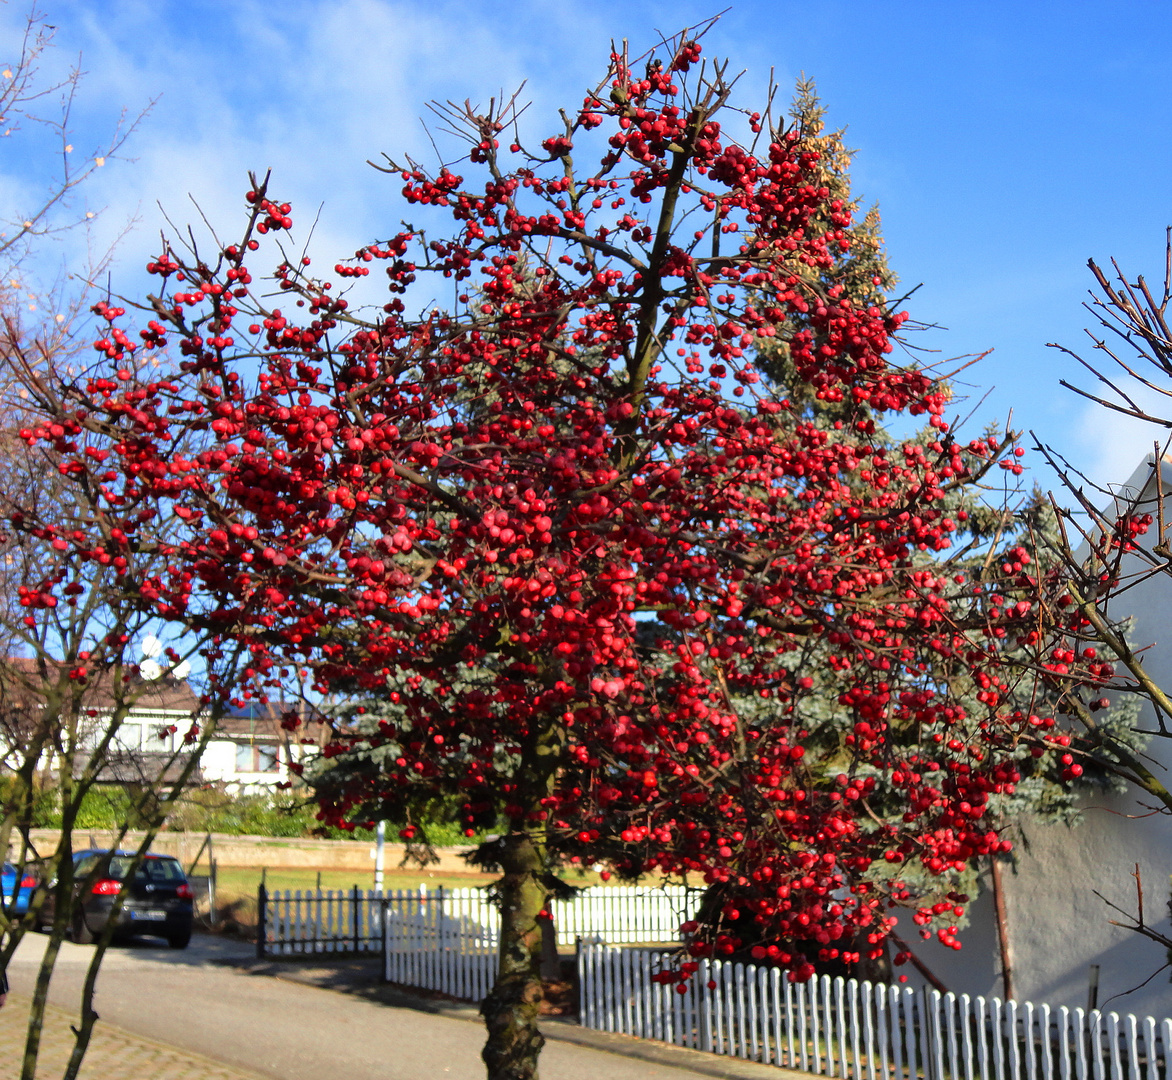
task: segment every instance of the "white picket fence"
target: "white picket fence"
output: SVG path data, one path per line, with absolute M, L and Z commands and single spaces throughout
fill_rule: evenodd
M 499 949 L 499 914 L 476 888 L 404 894 L 394 900 L 387 899 L 384 945 L 384 980 L 402 985 L 438 991 L 466 1000 L 480 1002 L 486 997 L 496 978 Z
M 498 962 L 500 914 L 480 889 L 458 889 L 402 894 L 388 904 L 385 928 L 384 977 L 386 981 L 438 991 L 479 1003 L 493 986 Z M 689 918 L 700 901 L 700 890 L 677 887 L 615 887 L 582 890 L 572 900 L 551 902 L 550 906 L 559 946 L 573 946 L 583 935 L 616 943 L 678 940 L 680 924 Z
M 571 900 L 551 902 L 550 908 L 554 921 L 559 947 L 572 948 L 578 939 L 587 937 L 614 945 L 679 942 L 679 926 L 695 916 L 703 894 L 702 889 L 679 886 L 611 886 L 585 889 L 579 892 Z
M 450 919 L 467 928 L 476 927 L 476 942 L 485 934 L 495 935 L 500 925 L 499 913 L 480 888 L 426 890 L 425 886 L 417 890 L 397 890 L 379 894 L 373 890 L 258 892 L 259 923 L 264 932 L 257 937 L 259 954 L 376 951 L 382 948 L 381 903 L 388 905 L 388 927 L 397 927 L 406 935 L 413 920 L 420 922 L 416 941 L 421 944 L 433 940 L 431 926 L 452 925 Z M 583 889 L 571 900 L 550 903 L 559 947 L 572 948 L 579 937 L 586 936 L 613 944 L 646 944 L 678 941 L 680 924 L 694 915 L 702 891 L 678 886 L 616 886 Z M 481 944 L 469 944 L 470 949 L 479 949 Z
M 1172 1020 L 1011 1002 L 826 977 L 794 984 L 777 968 L 704 960 L 684 994 L 652 977 L 672 967 L 679 954 L 646 949 L 619 948 L 606 944 L 673 939 L 700 899 L 697 890 L 616 887 L 581 892 L 575 900 L 551 905 L 561 945 L 578 939 L 581 1025 L 846 1080 L 1172 1080 Z M 383 949 L 385 980 L 479 1002 L 489 993 L 497 971 L 500 915 L 480 889 L 397 891 L 384 894 L 354 889 L 348 892 L 260 893 L 263 930 L 257 948 L 259 953 L 335 952 Z
M 632 1035 L 847 1080 L 1171 1080 L 1172 1021 L 1011 1002 L 825 977 L 803 984 L 790 982 L 779 969 L 721 961 L 702 962 L 686 993 L 652 980 L 653 974 L 672 965 L 672 954 L 584 943 L 580 952 L 580 1022 L 586 1027 Z

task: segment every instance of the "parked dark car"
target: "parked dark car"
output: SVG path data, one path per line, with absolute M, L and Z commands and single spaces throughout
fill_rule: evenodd
M 134 854 L 126 851 L 90 850 L 75 853 L 73 859 L 77 901 L 69 934 L 75 943 L 86 944 L 102 933 L 109 921 L 114 902 L 123 890 L 127 890 L 115 924 L 114 937 L 153 936 L 165 938 L 172 949 L 186 948 L 190 940 L 193 920 L 193 894 L 179 861 L 170 856 L 148 854 L 128 881 Z M 51 890 L 43 903 L 40 919 L 45 926 L 53 921 L 54 899 Z M 87 888 L 81 889 L 91 874 L 95 875 Z
M 11 915 L 23 915 L 28 911 L 31 899 L 39 882 L 35 873 L 28 867 L 20 877 L 18 888 L 18 869 L 10 863 L 4 862 L 0 872 L 0 894 L 2 894 L 4 910 Z

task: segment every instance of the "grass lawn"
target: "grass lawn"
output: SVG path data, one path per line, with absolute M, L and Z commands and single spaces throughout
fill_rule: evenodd
M 374 885 L 374 873 L 349 870 L 321 870 L 290 868 L 219 867 L 217 871 L 217 892 L 223 894 L 255 895 L 262 878 L 269 890 L 350 889 L 356 885 L 363 890 L 372 889 Z M 395 868 L 384 872 L 384 889 L 418 889 L 422 884 L 430 888 L 442 886 L 447 888 L 489 884 L 495 878 L 491 875 L 434 873 L 416 868 L 408 869 Z

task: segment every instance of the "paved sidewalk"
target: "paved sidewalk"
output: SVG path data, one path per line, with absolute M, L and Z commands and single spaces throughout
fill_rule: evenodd
M 381 982 L 381 959 L 369 955 L 320 955 L 290 956 L 260 960 L 241 958 L 220 962 L 253 975 L 269 977 L 358 997 L 381 1005 L 407 1009 L 468 1023 L 482 1029 L 483 1022 L 476 1006 L 389 985 Z M 548 1043 L 567 1043 L 682 1072 L 722 1080 L 811 1080 L 811 1076 L 783 1067 L 698 1051 L 652 1040 L 582 1028 L 574 1018 L 545 1017 L 540 1027 Z
M 96 1025 L 78 1080 L 173 1080 L 261 1080 L 257 1074 L 241 1071 L 203 1057 L 143 1039 L 103 1021 Z M 76 1023 L 76 1017 L 50 1005 L 46 1011 L 45 1023 L 36 1076 L 56 1080 L 63 1074 L 74 1045 L 71 1024 Z M 26 1028 L 30 999 L 13 994 L 0 1012 L 0 1080 L 17 1080 L 27 1035 Z
M 197 934 L 188 950 L 178 951 L 145 941 L 110 950 L 102 967 L 96 1003 L 101 1016 L 80 1078 L 89 1080 L 339 1080 L 483 1080 L 483 1024 L 474 1006 L 422 996 L 382 983 L 378 956 L 310 956 L 258 962 L 252 945 L 219 937 Z M 541 1024 L 548 1041 L 542 1056 L 542 1075 L 551 1080 L 810 1080 L 788 1070 L 615 1034 L 585 1030 L 572 1021 L 552 1017 Z M 59 1080 L 72 1045 L 70 1030 L 93 948 L 65 942 L 50 989 L 52 1006 L 38 1080 Z M 0 1080 L 14 1080 L 18 1076 L 31 989 L 45 938 L 29 934 L 8 966 L 14 992 L 10 1003 L 0 1011 Z

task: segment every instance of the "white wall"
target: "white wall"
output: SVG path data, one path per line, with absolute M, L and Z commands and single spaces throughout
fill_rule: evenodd
M 1119 815 L 1143 810 L 1133 797 L 1088 799 L 1082 823 L 1072 828 L 1027 822 L 1021 827 L 1026 841 L 1017 849 L 1017 869 L 1003 872 L 1016 999 L 1074 1007 L 1086 1007 L 1090 964 L 1100 964 L 1098 1005 L 1107 1010 L 1160 1017 L 1172 1016 L 1172 989 L 1167 968 L 1140 989 L 1134 989 L 1166 961 L 1163 948 L 1138 934 L 1110 924 L 1110 919 L 1123 917 L 1109 908 L 1106 899 L 1133 913 L 1135 907 L 1134 863 L 1139 863 L 1145 894 L 1145 911 L 1149 922 L 1168 932 L 1169 873 L 1172 868 L 1172 823 L 1166 818 L 1132 818 Z M 950 991 L 1002 997 L 1001 969 L 992 896 L 987 880 L 972 910 L 970 927 L 961 933 L 962 950 L 945 949 L 935 941 L 908 943 Z M 922 982 L 909 967 L 904 969 L 913 984 Z
M 204 779 L 209 782 L 229 784 L 245 791 L 263 791 L 272 789 L 279 783 L 288 780 L 288 769 L 285 763 L 283 748 L 278 756 L 278 767 L 277 771 L 257 772 L 238 772 L 236 764 L 236 743 L 227 740 L 212 738 L 203 752 L 200 766 Z

